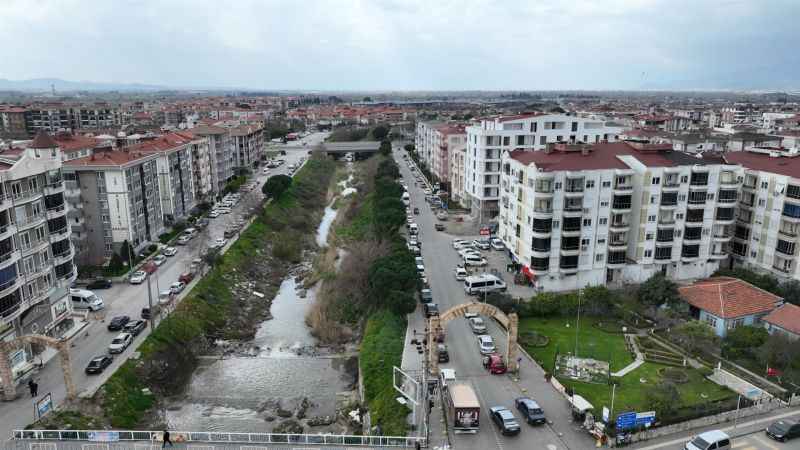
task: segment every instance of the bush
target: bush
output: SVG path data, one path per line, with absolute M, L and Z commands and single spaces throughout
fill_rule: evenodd
M 292 178 L 287 175 L 276 175 L 269 178 L 266 183 L 262 187 L 262 193 L 266 196 L 264 197 L 275 199 L 281 197 L 282 194 L 288 190 L 292 183 Z
M 662 274 L 658 273 L 651 277 L 640 286 L 637 292 L 637 296 L 640 302 L 647 305 L 658 307 L 665 304 L 670 306 L 681 303 L 676 284 Z

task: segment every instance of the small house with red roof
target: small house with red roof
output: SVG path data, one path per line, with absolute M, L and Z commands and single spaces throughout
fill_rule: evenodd
M 694 318 L 710 325 L 718 336 L 725 338 L 727 331 L 741 326 L 758 325 L 774 311 L 783 305 L 783 299 L 778 296 L 739 279 L 728 277 L 713 277 L 678 288 L 681 297 L 690 305 L 690 315 Z
M 765 327 L 770 334 L 781 334 L 791 339 L 795 340 L 800 339 L 800 306 L 788 303 L 786 303 L 777 308 L 762 319 Z

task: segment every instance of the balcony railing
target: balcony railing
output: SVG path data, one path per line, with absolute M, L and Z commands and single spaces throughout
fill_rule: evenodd
M 42 213 L 38 214 L 32 215 L 22 218 L 17 222 L 17 226 L 25 226 L 36 222 L 45 218 L 45 215 Z
M 633 186 L 631 185 L 623 184 L 619 184 L 614 187 L 615 190 L 624 191 L 632 190 L 633 188 Z
M 25 191 L 12 192 L 12 198 L 17 201 L 23 200 L 25 199 L 34 197 L 43 194 L 42 190 L 23 190 Z

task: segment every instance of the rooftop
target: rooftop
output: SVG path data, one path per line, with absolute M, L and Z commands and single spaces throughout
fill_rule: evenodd
M 739 164 L 749 169 L 761 171 L 783 175 L 795 178 L 800 178 L 800 157 L 779 156 L 775 157 L 768 154 L 748 152 L 749 151 L 739 151 L 737 152 L 727 152 L 724 156 L 725 160 L 732 164 Z
M 788 331 L 792 333 L 800 335 L 800 307 L 794 304 L 786 303 L 773 311 L 762 319 L 764 321 Z
M 715 277 L 696 282 L 689 286 L 679 287 L 679 294 L 690 304 L 717 317 L 728 319 L 741 317 L 756 314 L 768 313 L 781 304 L 782 298 L 752 285 L 742 280 L 729 277 Z

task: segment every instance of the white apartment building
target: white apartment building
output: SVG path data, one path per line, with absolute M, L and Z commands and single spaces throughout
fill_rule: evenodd
M 465 185 L 465 206 L 470 207 L 474 216 L 481 222 L 494 218 L 499 212 L 498 202 L 500 198 L 500 165 L 502 152 L 515 150 L 536 151 L 545 149 L 548 144 L 560 142 L 572 144 L 581 143 L 598 143 L 603 141 L 614 142 L 622 130 L 617 127 L 608 127 L 602 119 L 559 114 L 530 113 L 514 116 L 507 116 L 481 120 L 466 128 L 467 138 Z
M 197 136 L 205 137 L 208 139 L 211 186 L 212 193 L 214 197 L 219 197 L 228 181 L 234 176 L 234 169 L 236 166 L 236 155 L 233 147 L 231 138 L 226 128 L 215 126 L 208 126 L 202 125 L 191 129 L 192 133 Z
M 0 340 L 8 341 L 22 335 L 41 334 L 57 338 L 72 327 L 72 309 L 68 294 L 69 285 L 75 280 L 77 273 L 73 263 L 74 251 L 70 241 L 70 226 L 66 218 L 67 213 L 61 169 L 61 155 L 57 145 L 45 132 L 39 131 L 31 144 L 26 149 L 11 149 L 0 152 Z M 0 364 L 0 373 L 10 368 L 11 378 L 0 374 L 4 387 L 32 369 L 30 347 L 22 346 L 8 354 L 0 354 L 0 358 L 8 358 L 8 364 Z
M 592 285 L 630 283 L 640 283 L 659 271 L 676 280 L 707 277 L 713 273 L 728 256 L 728 246 L 733 234 L 737 193 L 740 184 L 737 178 L 738 166 L 726 164 L 722 159 L 704 159 L 673 151 L 670 144 L 646 144 L 617 142 L 588 145 L 556 144 L 544 151 L 534 152 L 519 150 L 503 153 L 502 160 L 499 236 L 539 289 L 550 291 L 573 290 Z
M 442 122 L 421 121 L 417 122 L 415 140 L 415 149 L 419 157 L 420 161 L 425 163 L 430 168 L 432 164 L 436 138 L 436 128 L 442 125 Z
M 779 151 L 775 149 L 756 149 L 748 151 L 729 153 L 724 156 L 728 162 L 743 165 L 742 174 L 743 179 L 738 205 L 738 212 L 732 249 L 734 264 L 770 274 L 782 280 L 792 279 L 800 279 L 800 261 L 798 257 L 798 237 L 800 233 L 800 154 L 796 151 Z
M 231 143 L 235 153 L 235 167 L 252 169 L 259 160 L 264 150 L 263 133 L 263 127 L 260 125 L 251 125 L 241 125 L 230 129 Z
M 464 184 L 465 170 L 466 146 L 460 146 L 449 151 L 450 165 L 450 203 L 461 205 L 465 195 Z
M 190 139 L 189 146 L 191 156 L 192 176 L 195 191 L 194 195 L 197 202 L 210 200 L 213 195 L 212 186 L 212 167 L 210 158 L 209 139 L 202 136 L 196 135 L 190 130 L 184 130 L 174 133 Z

